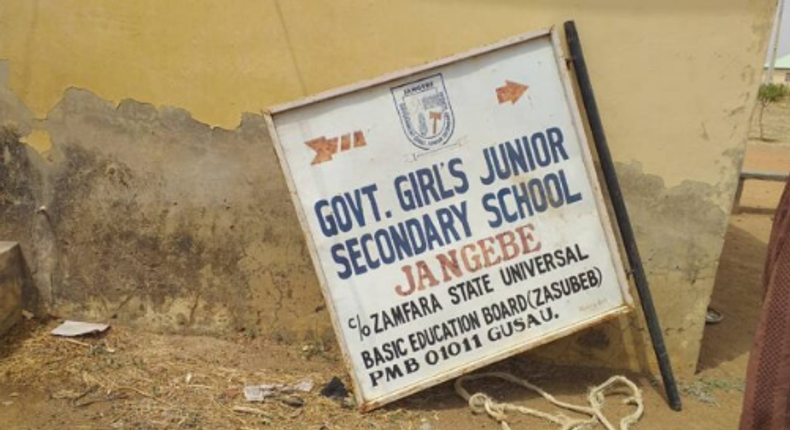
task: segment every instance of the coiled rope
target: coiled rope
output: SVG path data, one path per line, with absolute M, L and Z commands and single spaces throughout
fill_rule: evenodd
M 613 376 L 601 385 L 592 388 L 588 394 L 588 400 L 589 406 L 581 406 L 561 401 L 534 384 L 510 374 L 502 372 L 491 372 L 462 376 L 455 381 L 455 390 L 457 394 L 467 401 L 472 412 L 476 414 L 486 414 L 500 423 L 502 430 L 512 430 L 507 421 L 507 413 L 516 412 L 536 417 L 560 426 L 560 430 L 586 430 L 594 428 L 599 424 L 603 425 L 607 430 L 627 430 L 640 419 L 644 411 L 644 406 L 641 390 L 631 381 L 623 376 Z M 487 395 L 481 392 L 470 394 L 463 386 L 464 382 L 476 380 L 484 378 L 498 378 L 523 387 L 538 394 L 551 403 L 558 407 L 589 416 L 585 419 L 572 418 L 560 413 L 553 414 L 522 406 L 506 403 L 497 402 Z M 623 400 L 622 404 L 635 406 L 635 412 L 621 419 L 619 429 L 613 426 L 602 412 L 605 402 L 606 392 L 618 385 L 623 385 L 630 389 L 633 394 Z

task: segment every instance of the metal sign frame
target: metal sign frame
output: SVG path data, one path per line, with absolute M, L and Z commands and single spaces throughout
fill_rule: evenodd
M 343 355 L 354 385 L 357 403 L 361 411 L 368 411 L 469 372 L 568 335 L 583 329 L 620 316 L 634 309 L 620 251 L 595 170 L 585 129 L 576 100 L 572 83 L 556 29 L 550 28 L 528 33 L 422 65 L 387 74 L 378 78 L 343 87 L 270 108 L 264 115 L 275 150 L 285 175 L 286 180 L 307 244 Z M 477 361 L 446 371 L 414 385 L 373 399 L 364 399 L 359 388 L 359 382 L 350 361 L 349 351 L 341 327 L 341 323 L 329 294 L 329 289 L 307 219 L 299 200 L 299 195 L 291 174 L 291 170 L 275 126 L 274 116 L 309 105 L 324 101 L 411 76 L 424 73 L 437 68 L 516 45 L 536 40 L 542 38 L 549 38 L 559 70 L 565 101 L 570 110 L 573 129 L 578 140 L 586 172 L 607 244 L 613 256 L 612 261 L 619 283 L 624 304 L 618 307 L 578 323 L 572 324 L 539 338 L 497 352 Z

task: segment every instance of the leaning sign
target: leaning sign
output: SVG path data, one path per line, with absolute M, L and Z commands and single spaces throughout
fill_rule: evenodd
M 631 310 L 633 304 L 556 33 L 546 30 L 275 108 L 267 114 L 268 125 L 298 213 L 329 310 L 353 379 L 358 403 L 365 411 Z

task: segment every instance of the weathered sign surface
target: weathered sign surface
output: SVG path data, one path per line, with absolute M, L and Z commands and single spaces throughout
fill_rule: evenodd
M 632 302 L 557 39 L 553 31 L 541 31 L 392 75 L 275 108 L 267 115 L 271 133 L 293 196 L 328 306 L 355 384 L 357 399 L 364 410 L 372 408 L 630 310 Z

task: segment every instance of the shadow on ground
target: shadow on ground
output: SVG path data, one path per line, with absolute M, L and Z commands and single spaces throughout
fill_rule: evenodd
M 698 368 L 699 371 L 730 364 L 735 364 L 740 361 L 744 364 L 752 345 L 752 340 L 762 300 L 762 282 L 763 264 L 767 246 L 765 241 L 731 223 L 727 233 L 711 302 L 711 306 L 723 313 L 725 318 L 721 323 L 707 326 L 705 331 Z

